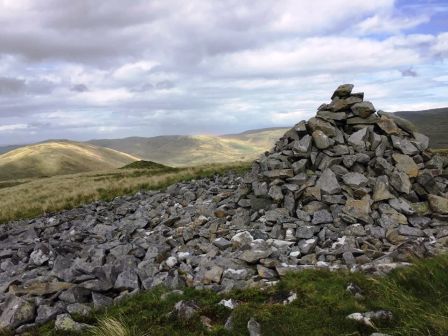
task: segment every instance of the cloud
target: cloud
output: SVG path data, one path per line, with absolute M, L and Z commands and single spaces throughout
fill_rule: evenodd
M 25 81 L 20 79 L 4 77 L 0 77 L 0 95 L 5 95 L 16 94 L 24 90 L 25 88 Z
M 402 70 L 400 71 L 403 77 L 417 77 L 418 75 L 418 73 L 414 70 L 411 68 L 407 68 L 409 69 Z
M 0 143 L 28 142 L 60 137 L 86 140 L 104 133 L 111 137 L 183 133 L 224 133 L 275 125 L 289 125 L 314 114 L 317 106 L 328 98 L 332 90 L 342 82 L 352 82 L 379 106 L 388 109 L 411 109 L 418 106 L 448 105 L 447 81 L 448 35 L 434 19 L 448 18 L 443 2 L 413 3 L 389 0 L 367 1 L 339 0 L 265 0 L 254 2 L 250 0 L 226 0 L 220 1 L 198 0 L 133 0 L 124 6 L 122 1 L 115 0 L 99 3 L 88 0 L 0 0 L 0 125 L 29 125 L 9 131 L 8 135 L 0 134 Z
M 80 83 L 82 84 L 76 84 L 72 86 L 70 90 L 74 92 L 80 92 L 80 93 L 89 91 L 88 87 L 84 84 Z
M 13 124 L 9 125 L 0 125 L 0 131 L 5 132 L 9 132 L 19 130 L 27 129 L 28 127 L 28 125 L 26 124 Z

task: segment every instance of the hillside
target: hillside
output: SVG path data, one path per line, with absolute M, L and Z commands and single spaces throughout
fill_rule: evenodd
M 428 135 L 430 138 L 430 146 L 433 148 L 448 148 L 448 108 L 443 108 L 433 109 L 418 111 L 400 111 L 395 113 L 399 116 L 409 120 L 414 123 L 421 132 Z
M 89 144 L 80 143 L 69 141 L 55 141 L 26 146 L 11 151 L 4 154 L 0 155 L 0 180 L 40 177 L 77 173 L 108 169 L 121 167 L 139 159 L 130 155 L 113 150 L 96 146 Z
M 243 132 L 245 133 L 219 136 L 204 135 L 188 136 L 160 136 L 147 138 L 143 137 L 133 137 L 122 139 L 106 139 L 89 141 L 88 143 L 113 149 L 149 160 L 172 166 L 185 166 L 209 163 L 240 161 L 247 161 L 255 158 L 264 151 L 268 150 L 272 147 L 276 140 L 286 132 L 287 128 L 270 128 Z

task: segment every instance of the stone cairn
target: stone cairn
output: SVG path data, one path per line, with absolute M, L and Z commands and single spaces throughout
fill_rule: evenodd
M 371 103 L 363 100 L 363 93 L 352 93 L 353 85 L 346 84 L 339 87 L 333 94 L 331 103 L 321 105 L 315 117 L 297 124 L 280 139 L 272 150 L 253 163 L 252 171 L 243 177 L 232 174 L 172 185 L 162 192 L 142 192 L 132 196 L 117 198 L 111 202 L 98 202 L 75 209 L 30 220 L 13 222 L 0 226 L 0 328 L 10 328 L 20 332 L 31 326 L 56 318 L 55 328 L 62 331 L 81 329 L 87 327 L 73 320 L 69 314 L 88 314 L 92 309 L 110 305 L 129 295 L 161 285 L 177 290 L 184 287 L 207 288 L 220 292 L 252 286 L 265 286 L 273 284 L 287 272 L 313 268 L 360 271 L 382 275 L 397 267 L 408 265 L 410 258 L 430 256 L 446 251 L 448 244 L 448 163 L 446 158 L 434 155 L 428 149 L 428 138 L 420 133 L 407 121 L 375 109 Z M 180 301 L 174 309 L 183 317 L 186 310 L 194 312 L 194 305 Z

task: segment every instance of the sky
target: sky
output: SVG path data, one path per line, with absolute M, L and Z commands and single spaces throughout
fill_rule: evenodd
M 273 126 L 291 126 L 301 120 L 312 117 L 321 103 L 329 102 L 331 94 L 340 83 L 354 83 L 356 91 L 363 91 L 376 108 L 388 111 L 425 109 L 448 106 L 448 0 L 425 1 L 359 0 L 136 0 L 129 1 L 109 0 L 0 0 L 0 144 L 20 144 L 52 139 L 67 139 L 80 140 L 173 134 L 222 134 Z

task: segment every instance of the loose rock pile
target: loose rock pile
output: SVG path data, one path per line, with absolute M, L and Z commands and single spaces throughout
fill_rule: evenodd
M 422 257 L 443 252 L 448 244 L 447 160 L 428 151 L 428 138 L 416 132 L 412 124 L 384 113 L 376 112 L 372 104 L 363 100 L 363 93 L 352 93 L 353 85 L 342 85 L 333 94 L 331 103 L 320 106 L 316 117 L 296 125 L 279 140 L 273 150 L 254 162 L 252 172 L 243 177 L 232 174 L 173 185 L 163 192 L 143 192 L 131 197 L 120 197 L 109 203 L 99 202 L 76 209 L 27 221 L 13 222 L 0 227 L 0 327 L 16 328 L 20 331 L 29 326 L 56 318 L 56 328 L 80 330 L 86 326 L 73 321 L 69 314 L 87 314 L 91 309 L 111 304 L 130 294 L 162 284 L 174 289 L 185 287 L 208 288 L 218 291 L 272 284 L 288 271 L 312 268 L 349 269 L 382 274 L 407 263 L 410 257 Z

